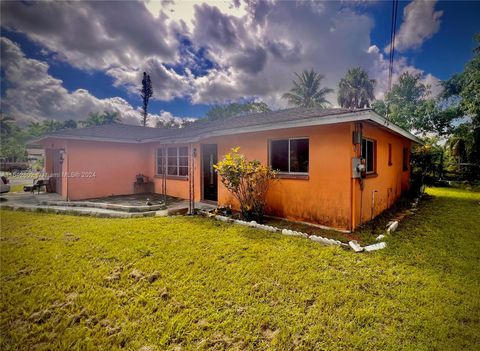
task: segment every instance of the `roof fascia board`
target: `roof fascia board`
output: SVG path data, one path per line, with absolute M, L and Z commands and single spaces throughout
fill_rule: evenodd
M 88 136 L 82 137 L 78 136 L 60 135 L 47 135 L 43 137 L 38 139 L 33 140 L 32 142 L 39 143 L 43 142 L 49 139 L 69 140 L 88 141 L 114 142 L 117 143 L 129 143 L 136 144 L 143 143 L 145 142 L 141 139 L 134 140 L 128 139 L 109 138 L 93 137 L 86 137 Z
M 422 141 L 412 134 L 370 110 L 362 110 L 364 111 L 352 112 L 332 116 L 328 118 L 324 117 L 311 118 L 307 120 L 291 121 L 282 122 L 274 125 L 254 126 L 225 130 L 214 131 L 209 133 L 201 133 L 193 138 L 157 138 L 150 140 L 168 143 L 192 142 L 196 142 L 207 138 L 219 136 L 239 134 L 253 132 L 257 132 L 282 129 L 323 125 L 356 121 L 371 120 L 392 131 L 417 143 L 422 144 Z
M 370 117 L 371 120 L 385 127 L 390 130 L 407 138 L 419 144 L 423 144 L 423 142 L 417 137 L 409 132 L 389 121 L 385 118 L 379 115 L 373 111 L 369 111 Z
M 291 121 L 285 121 L 273 125 L 253 126 L 231 129 L 227 129 L 210 132 L 202 133 L 192 138 L 178 138 L 164 137 L 148 139 L 144 139 L 144 141 L 154 142 L 156 141 L 168 143 L 173 142 L 194 142 L 208 138 L 213 137 L 247 133 L 252 132 L 258 132 L 283 129 L 302 127 L 340 123 L 369 119 L 367 112 L 369 111 L 359 111 L 359 112 L 340 114 L 329 117 L 314 117 L 307 120 Z M 362 115 L 366 115 L 363 118 Z
M 162 137 L 139 139 L 135 140 L 127 139 L 92 137 L 68 136 L 69 135 L 47 136 L 36 140 L 33 142 L 40 142 L 49 139 L 63 139 L 87 141 L 96 141 L 125 143 L 138 144 L 159 142 L 162 143 L 190 143 L 213 137 L 265 131 L 302 127 L 315 126 L 366 120 L 371 120 L 388 129 L 396 133 L 417 143 L 422 144 L 422 141 L 412 134 L 399 127 L 371 110 L 364 110 L 360 111 L 344 113 L 327 117 L 316 117 L 295 121 L 286 121 L 274 124 L 269 124 L 230 129 L 227 129 L 203 133 L 199 131 L 199 134 L 192 137 Z

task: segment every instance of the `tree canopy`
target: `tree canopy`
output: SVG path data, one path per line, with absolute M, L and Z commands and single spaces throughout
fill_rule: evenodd
M 118 112 L 106 111 L 101 112 L 103 113 L 97 112 L 91 112 L 86 120 L 83 124 L 88 127 L 103 125 L 111 124 L 116 123 L 120 121 L 120 118 Z
M 460 118 L 461 114 L 455 106 L 442 107 L 441 102 L 442 98 L 434 98 L 430 97 L 430 87 L 421 82 L 421 75 L 405 72 L 400 76 L 398 81 L 385 96 L 385 100 L 375 101 L 372 106 L 376 112 L 390 120 L 397 125 L 412 132 L 421 133 L 425 135 L 429 133 L 435 133 L 439 135 L 446 135 L 450 133 L 452 129 L 452 124 L 454 120 Z
M 374 91 L 376 83 L 375 79 L 370 79 L 366 70 L 360 67 L 356 67 L 348 70 L 345 77 L 340 80 L 337 99 L 340 106 L 344 108 L 353 109 L 369 108 L 371 106 L 371 102 L 375 100 Z
M 214 120 L 222 118 L 227 118 L 235 116 L 244 115 L 252 113 L 266 112 L 271 111 L 267 104 L 263 102 L 248 102 L 244 103 L 232 103 L 224 105 L 216 105 L 212 107 L 207 111 L 206 116 L 207 120 Z
M 326 98 L 326 95 L 334 91 L 329 88 L 321 86 L 321 81 L 325 78 L 322 74 L 315 72 L 313 69 L 309 71 L 303 71 L 301 74 L 295 73 L 296 79 L 292 82 L 293 86 L 290 91 L 284 94 L 283 98 L 287 100 L 290 105 L 302 107 L 319 107 L 324 108 L 331 104 L 329 102 Z

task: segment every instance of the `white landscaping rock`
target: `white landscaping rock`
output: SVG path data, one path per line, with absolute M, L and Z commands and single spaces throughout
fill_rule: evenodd
M 311 240 L 317 242 L 319 242 L 327 244 L 329 243 L 325 240 L 325 238 L 318 236 L 312 235 L 308 238 Z
M 340 242 L 336 240 L 331 239 L 318 236 L 312 235 L 308 238 L 313 241 L 322 243 L 326 245 L 340 245 Z
M 356 252 L 361 252 L 365 249 L 359 245 L 357 241 L 353 240 L 352 241 L 348 241 L 350 242 L 348 243 L 351 248 Z
M 393 232 L 398 228 L 398 223 L 399 225 L 398 221 L 392 221 L 390 225 L 389 225 L 387 229 L 387 233 L 389 234 Z
M 384 239 L 385 237 L 386 236 L 382 234 L 376 237 L 376 241 L 380 241 Z
M 227 222 L 228 220 L 228 218 L 223 216 L 217 215 L 216 214 L 215 218 L 220 221 Z
M 309 238 L 309 235 L 305 233 L 301 232 L 294 232 L 294 235 L 306 238 Z
M 386 243 L 385 242 L 382 242 L 374 244 L 364 247 L 364 250 L 368 252 L 383 249 L 386 247 Z

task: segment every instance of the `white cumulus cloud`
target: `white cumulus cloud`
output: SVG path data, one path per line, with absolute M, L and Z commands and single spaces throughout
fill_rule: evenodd
M 1 111 L 14 117 L 24 123 L 46 119 L 54 119 L 62 121 L 70 119 L 85 120 L 90 112 L 114 111 L 119 113 L 122 123 L 139 124 L 142 118 L 140 109 L 131 106 L 126 100 L 119 97 L 100 99 L 94 96 L 85 89 L 80 89 L 70 92 L 63 87 L 63 82 L 53 77 L 48 73 L 49 65 L 44 62 L 26 57 L 19 46 L 7 38 L 1 37 L 0 41 L 2 62 L 1 67 L 8 84 L 1 101 Z M 160 115 L 150 114 L 150 125 L 154 126 L 157 120 L 166 121 L 170 119 L 178 121 L 175 117 L 162 111 Z
M 441 19 L 444 11 L 435 11 L 436 0 L 414 0 L 404 8 L 403 21 L 397 34 L 395 42 L 395 47 L 400 53 L 411 49 L 417 49 L 428 39 L 432 37 L 440 29 Z M 387 53 L 390 49 L 390 44 L 386 49 Z
M 250 99 L 267 102 L 272 108 L 286 108 L 286 102 L 281 97 L 290 87 L 295 72 L 312 69 L 326 76 L 322 84 L 336 90 L 338 82 L 350 67 L 363 66 L 377 82 L 376 97 L 382 97 L 387 87 L 388 65 L 383 53 L 370 40 L 375 20 L 365 9 L 366 5 L 375 6 L 375 2 L 341 2 L 245 0 L 199 2 L 181 1 L 132 1 L 110 4 L 103 2 L 1 2 L 2 27 L 25 34 L 55 58 L 85 71 L 100 71 L 111 77 L 115 86 L 137 95 L 143 71 L 147 71 L 152 79 L 155 100 L 166 101 L 183 97 L 194 104 L 200 103 L 209 104 Z M 6 61 L 9 88 L 2 104 L 26 117 L 67 119 L 69 113 L 83 119 L 89 107 L 116 108 L 131 119 L 138 119 L 138 110 L 121 98 L 98 99 L 84 89 L 68 93 L 61 81 L 48 74 L 48 63 L 27 58 L 22 54 L 23 69 L 14 70 L 18 64 L 11 60 Z M 441 12 L 434 10 L 435 3 L 415 0 L 406 7 L 397 42 L 400 49 L 416 47 L 438 30 Z M 412 66 L 404 56 L 398 56 L 395 62 L 394 81 L 405 70 L 419 72 L 432 86 L 436 78 Z M 24 99 L 29 93 L 30 99 L 23 106 L 15 101 L 14 96 Z M 29 87 L 22 83 L 20 75 L 35 82 Z M 336 106 L 336 93 L 327 96 L 332 105 Z

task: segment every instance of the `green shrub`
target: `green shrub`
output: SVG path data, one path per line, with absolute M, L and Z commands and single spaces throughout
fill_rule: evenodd
M 239 202 L 242 216 L 247 220 L 255 220 L 259 222 L 263 220 L 266 202 L 266 196 L 270 181 L 276 178 L 276 173 L 268 166 L 262 165 L 258 160 L 248 161 L 245 156 L 239 153 L 239 147 L 233 149 L 223 159 L 214 166 L 224 185 L 234 196 Z

